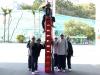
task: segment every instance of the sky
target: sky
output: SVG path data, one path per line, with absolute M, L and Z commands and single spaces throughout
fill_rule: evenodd
M 10 7 L 10 8 L 14 6 L 14 4 L 18 3 L 19 4 L 23 3 L 27 4 L 32 5 L 32 4 L 34 0 L 0 0 L 0 7 L 6 7 L 4 6 Z

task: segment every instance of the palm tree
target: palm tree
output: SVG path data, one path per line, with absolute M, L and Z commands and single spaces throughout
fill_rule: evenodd
M 6 16 L 8 13 L 7 9 L 3 8 L 1 8 L 4 14 L 3 13 L 4 17 L 4 35 L 3 39 L 4 37 L 4 43 L 5 41 L 5 36 L 6 24 Z
M 6 31 L 6 17 L 8 13 L 10 18 L 12 10 L 12 9 L 5 8 L 1 8 L 4 14 L 3 13 L 4 17 L 4 34 L 3 39 L 4 37 L 4 41 L 5 43 L 5 39 L 6 35 L 5 37 Z M 9 26 L 10 24 L 8 22 L 8 42 L 9 40 Z
M 33 2 L 32 9 L 32 13 L 34 16 L 34 28 L 35 26 L 35 16 L 36 18 L 35 11 L 38 10 L 39 12 L 39 19 L 40 17 L 40 9 L 39 8 L 42 2 L 41 0 L 36 0 Z M 40 22 L 39 21 L 39 23 L 40 23 Z
M 8 9 L 9 13 L 7 14 L 9 14 L 8 25 L 8 43 L 9 41 L 9 29 L 11 22 L 11 15 L 12 9 Z
M 34 16 L 34 28 L 35 26 L 35 11 L 36 10 L 32 9 L 32 13 Z

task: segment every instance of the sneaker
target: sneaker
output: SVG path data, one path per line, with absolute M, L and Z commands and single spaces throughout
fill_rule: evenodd
M 57 71 L 58 71 L 58 67 L 54 67 L 54 70 Z
M 68 69 L 69 72 L 73 71 L 71 70 L 73 69 Z
M 64 70 L 62 70 L 62 72 L 67 72 Z
M 32 75 L 35 75 L 35 72 L 32 72 Z
M 54 69 L 57 69 L 57 67 L 54 67 Z
M 39 73 L 39 71 L 37 70 L 35 70 L 35 73 Z
M 60 72 L 62 70 L 59 69 L 56 71 Z

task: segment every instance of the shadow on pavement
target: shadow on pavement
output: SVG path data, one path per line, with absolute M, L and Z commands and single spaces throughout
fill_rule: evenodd
M 44 64 L 40 63 L 42 64 L 39 63 L 39 75 L 100 75 L 100 65 L 96 65 L 86 64 L 72 64 L 72 70 L 73 68 L 72 72 L 65 71 L 67 72 L 64 73 L 55 71 L 55 73 L 50 73 L 48 74 L 44 72 Z M 0 75 L 31 75 L 31 71 L 30 73 L 27 68 L 27 63 L 0 63 Z

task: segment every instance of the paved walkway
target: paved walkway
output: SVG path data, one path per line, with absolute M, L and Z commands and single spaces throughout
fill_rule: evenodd
M 53 73 L 55 74 L 51 73 L 48 74 L 44 72 L 44 65 L 43 64 L 39 64 L 39 75 L 100 75 L 100 65 L 96 65 L 82 64 L 74 64 L 72 65 L 73 69 L 73 71 L 71 72 L 66 71 L 65 73 L 59 72 L 57 72 Z M 25 63 L 0 63 L 0 75 L 31 75 L 31 71 L 30 73 L 27 69 L 27 64 Z

